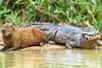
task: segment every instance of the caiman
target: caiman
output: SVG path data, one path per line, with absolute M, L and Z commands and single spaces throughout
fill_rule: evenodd
M 36 27 L 41 29 L 42 30 L 47 34 L 48 38 L 48 39 L 53 41 L 57 44 L 65 44 L 65 47 L 70 48 L 75 48 L 73 47 L 80 48 L 85 48 L 90 49 L 88 48 L 92 49 L 90 48 L 95 48 L 97 44 L 96 42 L 99 38 L 100 40 L 100 36 L 98 31 L 96 30 L 91 29 L 87 30 L 85 30 L 79 27 L 68 25 L 62 25 L 47 23 L 34 23 L 30 25 L 26 25 L 29 26 Z

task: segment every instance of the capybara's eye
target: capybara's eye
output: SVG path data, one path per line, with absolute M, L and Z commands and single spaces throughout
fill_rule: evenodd
M 7 31 L 4 29 L 0 30 L 4 33 Z

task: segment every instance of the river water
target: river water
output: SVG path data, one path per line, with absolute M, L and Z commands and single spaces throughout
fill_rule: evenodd
M 62 48 L 58 49 L 45 49 L 40 48 L 36 49 L 22 50 L 18 51 L 4 52 L 0 52 L 0 68 L 102 68 L 102 50 L 94 49 L 91 50 L 87 49 L 77 49 L 69 50 L 64 48 L 60 49 Z

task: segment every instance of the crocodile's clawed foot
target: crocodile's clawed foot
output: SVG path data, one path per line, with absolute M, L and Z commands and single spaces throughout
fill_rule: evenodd
M 66 48 L 68 49 L 72 49 L 72 47 L 70 43 L 70 41 L 67 41 L 65 45 Z

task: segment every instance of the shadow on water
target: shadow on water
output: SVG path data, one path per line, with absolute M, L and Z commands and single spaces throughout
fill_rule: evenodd
M 39 49 L 37 50 L 23 51 L 7 52 L 0 52 L 0 68 L 102 68 L 102 51 L 100 50 L 76 50 L 78 49 L 70 50 L 65 49 L 53 50 Z

